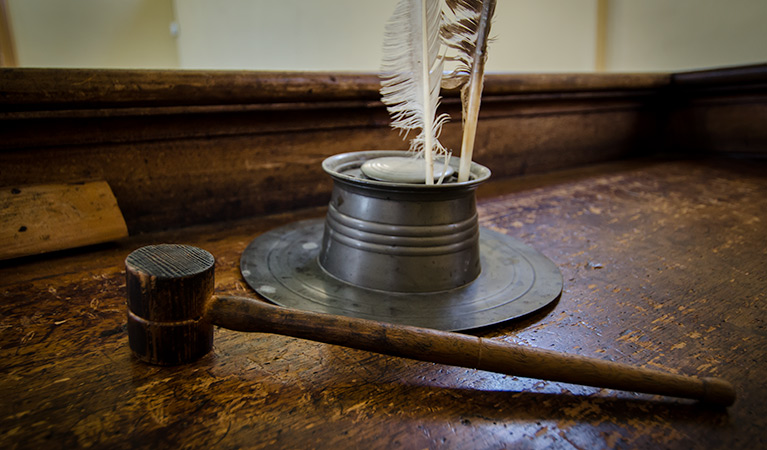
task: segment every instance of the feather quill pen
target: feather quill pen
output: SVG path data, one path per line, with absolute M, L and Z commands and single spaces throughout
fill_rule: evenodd
M 495 10 L 496 0 L 445 0 L 448 9 L 448 13 L 441 31 L 444 42 L 454 51 L 455 55 L 450 55 L 450 59 L 457 62 L 457 66 L 443 81 L 442 85 L 447 88 L 455 88 L 461 86 L 461 95 L 463 114 L 463 133 L 458 178 L 459 182 L 467 181 L 469 177 L 484 79 L 484 68 L 487 57 L 487 46 L 492 17 Z
M 449 156 L 447 151 L 437 139 L 442 126 L 448 118 L 446 114 L 436 115 L 438 105 L 443 66 L 442 43 L 440 36 L 442 21 L 442 0 L 400 0 L 385 29 L 380 92 L 384 103 L 392 118 L 391 126 L 399 129 L 407 135 L 410 131 L 420 129 L 420 133 L 411 141 L 410 150 L 423 155 L 426 163 L 425 184 L 434 184 L 434 159 L 440 155 L 444 157 L 446 164 Z

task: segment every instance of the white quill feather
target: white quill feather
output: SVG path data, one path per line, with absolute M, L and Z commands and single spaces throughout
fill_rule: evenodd
M 463 135 L 458 178 L 459 182 L 467 181 L 469 177 L 484 78 L 484 67 L 487 57 L 487 46 L 492 17 L 495 10 L 496 0 L 445 0 L 448 8 L 448 14 L 442 29 L 442 35 L 445 42 L 454 52 L 449 58 L 459 64 L 443 82 L 444 87 L 455 87 L 462 86 L 461 95 L 463 110 Z
M 442 45 L 440 34 L 442 14 L 442 0 L 400 0 L 385 29 L 381 88 L 382 100 L 392 117 L 391 126 L 399 129 L 407 135 L 412 129 L 421 131 L 411 142 L 410 150 L 422 154 L 426 162 L 425 180 L 427 184 L 434 184 L 433 165 L 435 157 L 441 155 L 447 160 L 448 156 L 447 152 L 437 139 L 442 126 L 448 118 L 446 114 L 436 116 L 436 111 L 439 104 L 439 93 L 442 75 L 443 61 L 441 53 Z

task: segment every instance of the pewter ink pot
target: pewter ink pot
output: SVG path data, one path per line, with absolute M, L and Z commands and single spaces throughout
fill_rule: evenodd
M 401 151 L 364 151 L 336 155 L 323 160 L 322 168 L 333 178 L 334 186 L 325 222 L 322 243 L 318 260 L 321 268 L 333 277 L 347 283 L 365 288 L 391 292 L 417 293 L 443 291 L 465 286 L 477 278 L 480 273 L 479 229 L 475 195 L 476 188 L 490 177 L 490 169 L 472 162 L 470 181 L 460 183 L 451 178 L 438 185 L 399 183 L 374 180 L 366 177 L 359 168 L 368 160 L 388 156 L 403 156 L 408 153 Z M 451 164 L 457 171 L 458 159 L 453 157 Z

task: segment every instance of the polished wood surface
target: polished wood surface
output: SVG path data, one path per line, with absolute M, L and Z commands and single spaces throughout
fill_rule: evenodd
M 517 237 L 550 257 L 564 273 L 565 289 L 559 302 L 524 319 L 473 332 L 483 338 L 689 375 L 725 377 L 734 383 L 739 398 L 731 408 L 713 408 L 691 401 L 557 383 L 390 357 L 287 337 L 216 330 L 214 351 L 194 364 L 168 368 L 145 365 L 132 357 L 127 346 L 124 259 L 132 250 L 147 244 L 174 242 L 201 246 L 216 256 L 218 293 L 253 295 L 238 271 L 240 253 L 256 235 L 283 224 L 324 214 L 321 208 L 139 235 L 121 242 L 3 263 L 0 269 L 0 394 L 1 448 L 180 448 L 680 448 L 764 448 L 767 422 L 765 303 L 767 272 L 767 165 L 759 160 L 669 160 L 653 159 L 599 165 L 544 175 L 492 181 L 480 189 L 480 224 Z
M 236 331 L 270 333 L 299 338 L 415 360 L 488 371 L 501 374 L 643 393 L 647 393 L 700 400 L 711 405 L 729 406 L 734 403 L 736 394 L 732 385 L 724 379 L 708 377 L 692 377 L 544 349 L 522 346 L 506 342 L 458 333 L 278 307 L 250 297 L 236 296 L 213 296 L 209 302 L 205 316 L 215 325 Z M 175 346 L 173 339 L 155 339 L 155 347 L 163 349 L 185 347 L 185 340 Z

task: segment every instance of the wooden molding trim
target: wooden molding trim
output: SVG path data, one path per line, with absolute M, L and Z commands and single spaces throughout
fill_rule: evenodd
M 729 67 L 697 71 L 684 72 L 671 75 L 670 80 L 672 85 L 679 89 L 699 89 L 712 88 L 720 86 L 738 87 L 753 86 L 761 86 L 767 84 L 767 63 L 763 64 L 759 64 L 735 67 Z
M 378 97 L 378 78 L 373 74 L 287 73 L 41 69 L 0 69 L 0 185 L 106 180 L 113 190 L 131 233 L 251 216 L 325 203 L 332 184 L 320 167 L 323 158 L 337 153 L 373 149 L 404 149 L 408 145 L 389 126 L 389 117 Z M 690 141 L 700 134 L 700 113 L 687 122 L 677 112 L 694 103 L 693 75 L 647 74 L 500 74 L 487 77 L 474 159 L 492 169 L 494 179 L 530 173 L 537 173 L 649 153 L 665 147 L 667 136 Z M 450 148 L 460 148 L 460 103 L 455 92 L 446 92 L 441 106 L 455 119 L 444 127 L 441 141 Z M 754 91 L 742 89 L 723 101 L 735 108 Z M 764 76 L 749 69 L 747 77 L 757 87 Z M 687 98 L 675 94 L 687 82 Z M 742 126 L 761 128 L 752 119 Z M 710 73 L 721 87 L 730 85 Z M 725 132 L 721 139 L 733 138 Z
M 767 64 L 673 74 L 671 79 L 670 100 L 674 106 L 668 112 L 666 121 L 667 133 L 666 144 L 680 151 L 696 154 L 705 153 L 724 153 L 748 155 L 767 155 L 767 128 L 763 126 L 767 121 Z
M 13 69 L 0 69 L 0 108 L 7 111 L 147 107 L 233 105 L 247 105 L 281 103 L 309 104 L 352 101 L 357 102 L 379 101 L 380 80 L 376 74 L 306 72 L 190 71 L 159 70 L 66 69 L 17 68 Z M 499 96 L 538 93 L 558 93 L 655 89 L 668 84 L 671 78 L 666 74 L 538 74 L 512 75 L 487 75 L 484 90 L 484 96 Z M 442 94 L 447 98 L 457 98 L 459 93 L 455 90 Z

